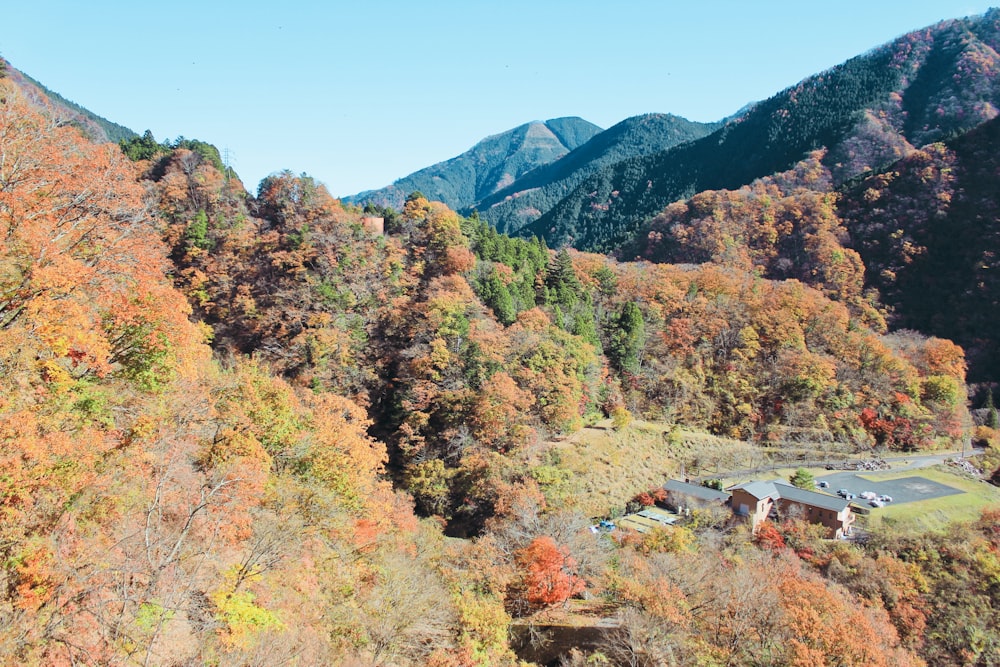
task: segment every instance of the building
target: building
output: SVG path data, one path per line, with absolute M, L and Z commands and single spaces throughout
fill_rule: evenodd
M 685 510 L 699 508 L 708 505 L 725 505 L 730 499 L 731 494 L 708 487 L 670 479 L 663 487 L 667 495 L 665 503 L 669 508 L 682 514 Z
M 773 482 L 764 482 L 755 481 L 738 485 L 730 488 L 732 510 L 738 516 L 745 517 L 749 519 L 755 533 L 762 522 L 766 520 L 771 516 L 772 512 L 776 512 L 776 503 L 780 495 Z
M 384 235 L 384 218 L 376 216 L 364 216 L 361 220 L 363 227 L 370 232 L 379 236 Z
M 831 538 L 840 538 L 850 534 L 855 518 L 849 501 L 829 494 L 802 489 L 781 481 L 766 482 L 754 481 L 729 488 L 733 513 L 749 518 L 755 533 L 763 521 L 769 518 L 795 517 L 827 527 Z

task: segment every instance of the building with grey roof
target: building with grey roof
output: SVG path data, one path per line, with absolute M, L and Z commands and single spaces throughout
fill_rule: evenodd
M 704 486 L 675 480 L 669 480 L 663 487 L 668 494 L 675 494 L 682 497 L 691 498 L 710 503 L 725 503 L 730 497 L 729 493 Z
M 850 534 L 855 517 L 848 500 L 827 494 L 798 488 L 782 481 L 753 481 L 729 488 L 733 513 L 749 518 L 755 534 L 762 522 L 770 518 L 776 519 L 794 517 L 825 526 L 830 530 L 829 536 L 837 538 Z

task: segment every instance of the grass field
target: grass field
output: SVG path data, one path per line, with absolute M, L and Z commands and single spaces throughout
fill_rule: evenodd
M 877 529 L 882 523 L 919 530 L 938 531 L 945 529 L 950 523 L 977 520 L 985 507 L 1000 507 L 1000 488 L 953 471 L 945 466 L 937 467 L 906 471 L 863 474 L 862 478 L 874 481 L 890 480 L 913 476 L 919 476 L 960 490 L 964 493 L 926 500 L 872 509 L 868 522 L 869 529 Z
M 620 431 L 612 429 L 609 422 L 580 430 L 562 442 L 552 443 L 548 452 L 546 465 L 535 472 L 550 505 L 577 509 L 589 516 L 604 516 L 615 509 L 624 508 L 625 503 L 638 493 L 663 484 L 678 471 L 677 453 L 664 436 L 666 426 L 637 422 Z M 569 473 L 561 479 L 559 471 Z
M 550 506 L 578 509 L 589 516 L 606 516 L 624 508 L 626 502 L 641 492 L 662 486 L 668 479 L 684 476 L 682 461 L 697 462 L 697 472 L 708 473 L 713 469 L 730 469 L 754 464 L 760 461 L 759 451 L 748 443 L 677 428 L 673 425 L 636 420 L 621 430 L 612 429 L 610 419 L 548 444 L 546 453 L 534 467 L 533 474 L 542 487 Z

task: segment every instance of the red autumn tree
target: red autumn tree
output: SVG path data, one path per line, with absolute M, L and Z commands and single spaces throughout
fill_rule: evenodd
M 523 597 L 530 605 L 540 607 L 555 605 L 584 590 L 586 584 L 576 573 L 576 561 L 570 556 L 567 548 L 558 546 L 552 538 L 547 536 L 541 536 L 536 538 L 526 547 L 518 552 L 517 561 L 523 573 Z
M 755 542 L 760 546 L 775 552 L 782 551 L 786 546 L 785 539 L 774 524 L 770 520 L 762 522 L 755 535 Z

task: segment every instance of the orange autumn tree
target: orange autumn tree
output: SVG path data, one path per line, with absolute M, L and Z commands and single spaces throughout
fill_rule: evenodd
M 136 625 L 148 601 L 182 595 L 190 580 L 177 575 L 190 561 L 189 547 L 219 523 L 202 520 L 234 484 L 223 477 L 212 479 L 189 466 L 189 455 L 201 434 L 206 400 L 196 377 L 209 360 L 200 329 L 186 319 L 190 309 L 168 279 L 166 252 L 143 204 L 143 189 L 135 182 L 136 172 L 115 146 L 92 144 L 48 113 L 24 100 L 17 91 L 0 82 L 0 260 L 0 467 L 5 472 L 0 478 L 0 662 L 7 664 L 113 664 L 116 650 L 144 651 L 156 642 Z
M 0 169 L 0 225 L 5 243 L 0 271 L 0 328 L 9 334 L 24 334 L 50 375 L 101 376 L 114 372 L 131 375 L 153 386 L 171 365 L 174 352 L 170 340 L 188 329 L 186 305 L 170 293 L 170 286 L 163 276 L 167 264 L 154 228 L 149 224 L 134 170 L 115 146 L 90 144 L 71 127 L 58 127 L 55 120 L 33 108 L 13 90 L 5 91 L 0 106 L 0 150 L 6 156 Z
M 92 480 L 102 455 L 123 441 L 123 432 L 116 430 L 110 407 L 119 398 L 106 393 L 98 384 L 112 379 L 133 382 L 138 389 L 157 391 L 180 371 L 204 360 L 205 351 L 197 346 L 199 330 L 187 321 L 188 306 L 165 277 L 166 258 L 155 229 L 149 224 L 133 169 L 115 146 L 96 146 L 23 99 L 17 90 L 0 81 L 0 231 L 0 414 L 0 462 L 6 472 L 0 484 L 0 511 L 11 532 L 46 526 L 64 511 L 62 504 Z
M 819 580 L 805 576 L 797 576 L 788 573 L 778 585 L 788 629 L 791 634 L 788 644 L 789 664 L 798 666 L 835 665 L 920 665 L 920 661 L 899 646 L 899 638 L 883 610 L 859 608 Z
M 521 598 L 531 607 L 536 608 L 549 606 L 561 603 L 585 589 L 585 582 L 576 573 L 576 561 L 571 557 L 567 548 L 559 546 L 550 536 L 539 536 L 516 554 L 516 562 L 522 571 Z

